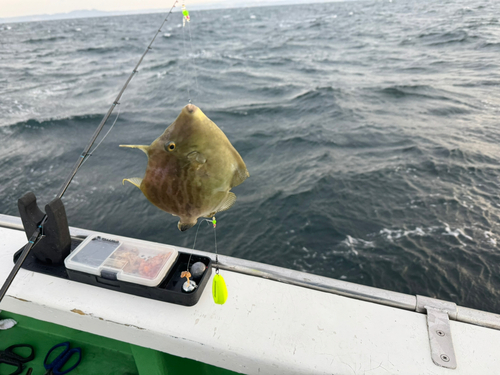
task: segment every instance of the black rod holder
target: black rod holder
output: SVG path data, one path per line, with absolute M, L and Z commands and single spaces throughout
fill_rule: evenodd
M 45 206 L 45 214 L 38 207 L 35 196 L 32 192 L 28 192 L 18 200 L 18 205 L 19 211 L 26 235 L 29 241 L 35 231 L 39 229 L 41 233 L 41 239 L 32 247 L 32 254 L 40 261 L 47 264 L 61 264 L 69 254 L 71 247 L 71 240 L 65 208 L 60 198 L 55 199 Z M 45 215 L 48 216 L 45 223 L 41 225 Z

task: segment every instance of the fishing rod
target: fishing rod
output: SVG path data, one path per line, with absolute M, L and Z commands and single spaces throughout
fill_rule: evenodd
M 147 53 L 152 49 L 152 45 L 169 17 L 178 1 L 179 0 L 175 0 L 171 8 L 146 49 L 110 107 L 108 111 L 101 121 L 91 138 L 88 144 L 78 158 L 71 172 L 66 179 L 57 195 L 56 199 L 61 199 L 78 171 L 82 165 L 92 153 L 89 153 L 98 136 L 117 105 L 128 85 L 138 70 L 137 70 Z M 0 290 L 0 303 L 22 265 L 28 256 L 32 248 L 44 237 L 43 232 L 43 227 L 47 221 L 47 214 L 44 214 L 43 218 L 29 239 L 22 252 L 18 258 L 12 270 Z

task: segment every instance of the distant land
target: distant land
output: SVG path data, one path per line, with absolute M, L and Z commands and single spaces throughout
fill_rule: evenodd
M 23 16 L 16 17 L 0 18 L 0 24 L 10 23 L 44 21 L 80 18 L 103 17 L 136 14 L 158 13 L 167 12 L 170 8 L 166 9 L 149 9 L 125 11 L 103 11 L 94 9 L 90 10 L 77 10 L 66 13 L 47 14 Z M 203 4 L 193 5 L 188 9 L 192 10 L 219 9 L 230 8 L 252 7 L 267 6 L 271 6 L 291 4 L 319 3 L 332 2 L 337 2 L 343 0 L 316 0 L 312 1 L 304 0 L 285 0 L 263 1 L 259 0 L 247 1 L 234 1 L 224 0 L 208 4 Z M 180 6 L 177 6 L 173 11 L 180 11 Z M 354 0 L 346 0 L 349 1 L 356 1 Z

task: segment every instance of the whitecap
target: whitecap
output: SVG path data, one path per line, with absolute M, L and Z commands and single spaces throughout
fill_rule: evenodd
M 458 228 L 454 230 L 451 230 L 450 226 L 448 224 L 444 223 L 445 225 L 445 232 L 441 234 L 444 235 L 448 235 L 456 237 L 458 239 L 460 235 L 470 240 L 474 240 L 470 236 L 466 235 L 462 229 Z
M 373 248 L 375 247 L 375 243 L 371 241 L 366 241 L 362 239 L 356 238 L 354 238 L 349 235 L 347 235 L 345 240 L 342 241 L 343 244 L 350 247 L 355 254 L 358 255 L 358 253 L 354 248 L 354 246 L 361 246 L 364 248 Z
M 488 243 L 493 244 L 491 245 L 496 246 L 497 244 L 497 239 L 492 236 L 494 236 L 492 232 L 488 231 L 485 231 L 484 234 L 486 238 Z
M 430 227 L 426 229 L 425 230 L 420 227 L 416 227 L 414 230 L 410 230 L 396 229 L 392 230 L 385 228 L 381 230 L 380 230 L 379 234 L 381 235 L 385 235 L 388 240 L 392 241 L 395 239 L 399 239 L 406 236 L 425 236 L 434 231 L 435 229 L 434 227 Z

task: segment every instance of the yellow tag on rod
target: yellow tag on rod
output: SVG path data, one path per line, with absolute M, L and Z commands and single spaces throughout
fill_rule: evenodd
M 214 302 L 221 305 L 225 303 L 227 299 L 228 294 L 227 289 L 225 282 L 223 278 L 220 274 L 216 273 L 213 279 L 212 290 Z

